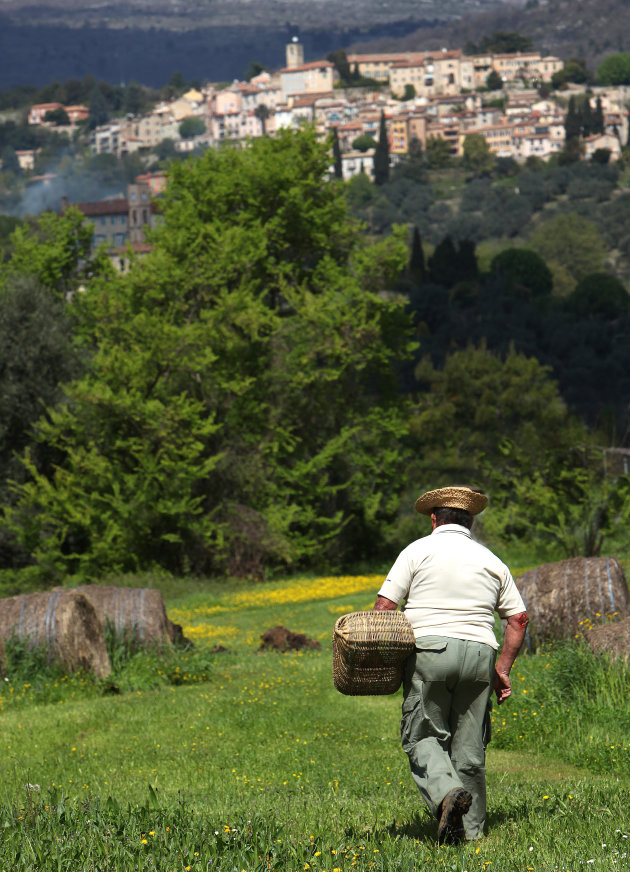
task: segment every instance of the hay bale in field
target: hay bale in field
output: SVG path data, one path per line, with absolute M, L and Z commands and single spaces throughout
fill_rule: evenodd
M 180 636 L 183 645 L 186 641 L 179 627 L 168 620 L 162 594 L 158 590 L 147 588 L 137 588 L 95 585 L 86 585 L 75 588 L 90 599 L 103 625 L 109 621 L 118 635 L 133 634 L 133 638 L 143 645 L 164 646 L 179 642 Z
M 595 654 L 608 653 L 613 659 L 622 657 L 626 660 L 630 659 L 630 616 L 620 620 L 611 622 L 606 625 L 592 628 L 584 632 L 585 639 Z
M 316 640 L 308 637 L 304 634 L 293 632 L 282 626 L 276 626 L 276 627 L 263 633 L 260 637 L 262 641 L 259 650 L 263 650 L 272 649 L 281 651 L 306 649 L 320 649 L 322 645 Z
M 581 630 L 581 622 L 587 618 L 594 622 L 605 621 L 607 616 L 616 613 L 626 616 L 630 610 L 630 599 L 627 583 L 622 569 L 616 558 L 599 557 L 595 558 L 576 558 L 542 565 L 516 578 L 516 584 L 523 598 L 530 619 L 529 636 L 534 643 L 554 639 L 571 637 Z
M 85 670 L 94 672 L 98 678 L 106 677 L 111 671 L 101 623 L 90 600 L 78 591 L 61 589 L 0 599 L 0 637 L 5 644 L 14 635 L 28 642 L 32 647 L 45 646 L 53 657 L 57 657 L 68 671 Z

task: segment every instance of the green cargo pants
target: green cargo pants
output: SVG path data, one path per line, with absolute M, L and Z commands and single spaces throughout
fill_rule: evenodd
M 405 666 L 401 729 L 402 745 L 409 758 L 413 778 L 426 804 L 435 816 L 444 797 L 451 789 L 463 787 L 472 794 L 472 806 L 463 819 L 466 839 L 475 839 L 483 834 L 486 813 L 485 750 L 490 738 L 490 711 L 496 651 L 490 646 L 482 643 L 437 636 L 426 636 L 416 640 L 416 651 L 407 660 Z

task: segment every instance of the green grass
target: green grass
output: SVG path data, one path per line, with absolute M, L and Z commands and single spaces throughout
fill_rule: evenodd
M 400 697 L 345 698 L 334 690 L 331 677 L 331 630 L 339 613 L 371 606 L 375 593 L 367 581 L 360 591 L 335 597 L 331 582 L 308 586 L 312 598 L 291 602 L 301 586 L 278 583 L 254 587 L 258 602 L 241 600 L 231 609 L 229 595 L 218 585 L 169 598 L 169 610 L 199 632 L 196 650 L 163 654 L 118 650 L 116 671 L 107 683 L 46 673 L 25 677 L 15 666 L 2 692 L 0 787 L 0 869 L 77 872 L 85 870 L 287 870 L 440 870 L 514 872 L 589 869 L 630 869 L 629 669 L 599 661 L 574 643 L 521 657 L 514 668 L 514 696 L 495 713 L 488 763 L 488 835 L 481 842 L 456 848 L 436 846 L 436 826 L 422 806 L 399 744 Z M 301 653 L 258 652 L 260 633 L 279 623 L 319 639 L 323 649 Z M 218 642 L 229 650 L 210 654 Z

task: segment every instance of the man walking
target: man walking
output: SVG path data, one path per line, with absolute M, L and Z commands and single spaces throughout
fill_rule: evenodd
M 471 538 L 472 518 L 488 506 L 485 494 L 467 487 L 453 486 L 430 491 L 419 497 L 415 505 L 417 512 L 431 517 L 432 533 L 410 544 L 398 557 L 379 592 L 374 609 L 395 609 L 404 599 L 404 610 L 416 634 L 416 651 L 406 660 L 401 728 L 402 745 L 409 758 L 412 775 L 425 802 L 438 821 L 438 842 L 453 844 L 482 836 L 486 815 L 485 749 L 490 737 L 491 692 L 494 687 L 499 705 L 512 694 L 509 673 L 523 641 L 528 619 L 522 599 L 507 567 L 489 550 Z M 502 649 L 495 664 L 498 646 L 493 632 L 495 611 L 507 622 Z

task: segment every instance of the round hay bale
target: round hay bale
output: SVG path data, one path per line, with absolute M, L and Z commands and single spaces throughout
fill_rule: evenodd
M 57 657 L 68 671 L 84 670 L 93 671 L 98 678 L 106 677 L 111 670 L 100 621 L 90 600 L 79 592 L 71 590 L 55 590 L 0 599 L 0 637 L 4 643 L 14 635 L 28 642 L 32 647 L 45 646 L 52 657 Z
M 75 588 L 90 599 L 103 626 L 109 621 L 117 635 L 131 634 L 142 645 L 152 645 L 160 647 L 170 645 L 174 632 L 168 619 L 162 594 L 158 590 L 147 588 L 137 588 L 95 585 L 86 585 Z
M 623 570 L 615 558 L 607 557 L 577 558 L 542 565 L 516 578 L 515 582 L 523 598 L 530 620 L 528 631 L 529 639 L 534 643 L 573 636 L 582 630 L 582 621 L 588 619 L 594 623 L 606 622 L 607 616 L 614 614 L 627 615 L 630 610 L 628 587 Z
M 584 632 L 584 638 L 595 654 L 607 653 L 612 659 L 623 658 L 627 661 L 630 657 L 630 616 L 621 620 L 609 623 L 603 626 L 597 626 Z

